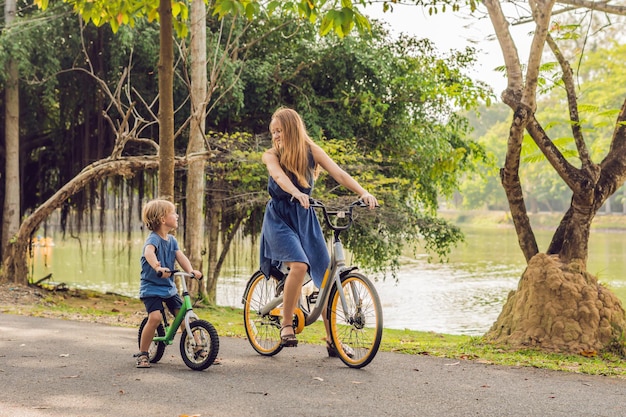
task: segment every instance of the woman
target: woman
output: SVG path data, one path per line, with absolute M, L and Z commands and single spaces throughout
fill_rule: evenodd
M 281 332 L 281 346 L 298 346 L 293 326 L 293 315 L 298 302 L 306 273 L 309 272 L 316 286 L 320 287 L 326 268 L 330 261 L 323 233 L 313 208 L 309 208 L 309 199 L 319 167 L 323 168 L 339 183 L 355 193 L 371 208 L 377 207 L 377 200 L 327 155 L 324 150 L 312 141 L 308 135 L 303 121 L 296 111 L 286 108 L 280 108 L 273 114 L 270 125 L 273 146 L 265 152 L 262 159 L 268 170 L 268 190 L 271 198 L 266 207 L 263 224 L 260 252 L 261 270 L 265 275 L 269 276 L 271 265 L 284 263 L 290 270 L 284 286 L 283 317 Z M 332 344 L 329 331 L 329 323 L 323 314 L 327 334 L 326 339 L 329 356 L 337 356 L 336 348 Z

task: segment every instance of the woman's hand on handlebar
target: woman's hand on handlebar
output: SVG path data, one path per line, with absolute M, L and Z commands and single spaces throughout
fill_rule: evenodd
M 297 192 L 292 195 L 292 196 L 291 200 L 295 200 L 299 202 L 302 206 L 303 208 L 308 209 L 310 205 L 309 200 L 309 195 L 306 194 L 301 192 Z
M 373 195 L 368 192 L 366 192 L 360 196 L 360 200 L 371 209 L 378 207 L 378 203 L 377 200 Z

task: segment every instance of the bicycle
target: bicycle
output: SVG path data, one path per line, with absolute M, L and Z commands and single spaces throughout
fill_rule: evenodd
M 168 322 L 165 307 L 161 308 L 162 321 L 157 328 L 152 342 L 148 351 L 148 355 L 150 363 L 156 363 L 162 358 L 166 346 L 172 344 L 179 327 L 184 323 L 184 327 L 180 340 L 180 350 L 183 361 L 190 369 L 200 371 L 209 367 L 216 359 L 219 348 L 219 340 L 217 331 L 212 324 L 205 320 L 201 320 L 193 311 L 192 302 L 187 287 L 185 277 L 196 278 L 193 274 L 175 270 L 170 272 L 175 276 L 179 276 L 182 288 L 183 302 L 171 325 Z M 140 325 L 138 333 L 138 342 L 141 346 L 141 337 L 143 330 L 147 323 L 149 317 L 145 317 Z M 206 355 L 198 354 L 204 350 Z M 163 275 L 159 271 L 159 276 Z
M 310 207 L 321 209 L 324 216 L 325 223 L 333 232 L 333 243 L 330 253 L 331 260 L 328 266 L 320 289 L 307 296 L 302 296 L 294 313 L 294 332 L 299 335 L 305 327 L 314 323 L 321 315 L 324 308 L 329 319 L 331 338 L 340 359 L 350 368 L 362 368 L 371 362 L 379 349 L 382 337 L 383 321 L 381 304 L 375 287 L 367 277 L 355 271 L 358 267 L 345 265 L 345 258 L 340 234 L 350 228 L 353 223 L 353 208 L 368 206 L 360 200 L 353 202 L 344 210 L 328 210 L 322 202 L 310 198 Z M 283 297 L 282 290 L 288 270 L 273 266 L 268 278 L 259 270 L 252 275 L 247 284 L 242 299 L 244 306 L 244 325 L 247 337 L 253 348 L 260 354 L 266 356 L 274 356 L 282 350 L 280 335 Z M 307 274 L 303 286 L 311 282 L 311 277 Z M 337 216 L 335 222 L 331 221 L 331 216 Z

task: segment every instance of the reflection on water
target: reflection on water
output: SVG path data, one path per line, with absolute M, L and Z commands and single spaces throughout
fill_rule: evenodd
M 398 284 L 390 280 L 375 283 L 383 302 L 385 327 L 391 328 L 430 331 L 442 333 L 476 335 L 484 333 L 496 319 L 509 292 L 517 286 L 519 271 L 502 265 L 484 265 L 482 272 L 475 269 L 474 272 L 460 269 L 451 264 L 443 264 L 432 265 L 423 260 L 402 268 L 398 276 Z
M 428 263 L 426 255 L 407 256 L 398 274 L 398 283 L 391 279 L 375 281 L 383 305 L 384 325 L 388 328 L 419 330 L 453 334 L 480 335 L 487 331 L 497 318 L 510 291 L 515 289 L 525 266 L 513 229 L 493 229 L 463 228 L 466 238 L 465 242 L 453 250 L 448 263 Z M 105 292 L 112 292 L 135 297 L 139 287 L 139 259 L 143 242 L 142 237 L 136 237 L 130 244 L 123 239 L 84 244 L 81 251 L 76 240 L 54 240 L 54 246 L 38 246 L 34 248 L 34 261 L 30 267 L 36 280 L 52 272 L 54 282 L 64 282 L 73 287 L 87 288 Z M 597 276 L 602 283 L 609 286 L 626 304 L 626 278 L 624 264 L 626 257 L 626 233 L 594 232 L 590 240 L 589 271 Z M 255 254 L 243 256 L 239 253 L 227 261 L 218 288 L 217 303 L 241 308 L 241 297 L 248 278 L 253 271 Z M 550 236 L 549 232 L 538 231 L 537 238 L 541 248 L 545 248 Z

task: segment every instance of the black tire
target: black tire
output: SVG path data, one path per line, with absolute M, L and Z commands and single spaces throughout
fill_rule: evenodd
M 362 368 L 371 362 L 379 349 L 382 338 L 383 320 L 381 304 L 376 290 L 370 280 L 360 273 L 352 272 L 341 278 L 342 286 L 348 307 L 348 311 L 344 314 L 340 294 L 335 286 L 329 296 L 327 313 L 330 324 L 331 336 L 337 349 L 338 355 L 345 364 L 352 368 Z
M 152 363 L 157 363 L 163 356 L 165 350 L 166 344 L 163 342 L 156 342 L 152 341 L 148 351 L 149 355 L 149 361 Z M 149 318 L 145 317 L 140 325 L 138 333 L 138 345 L 141 349 L 141 337 L 143 330 L 147 323 L 148 319 Z M 155 336 L 165 337 L 165 331 L 162 323 L 160 323 L 155 332 Z
M 204 320 L 196 320 L 190 323 L 191 336 L 185 327 L 182 333 L 180 343 L 180 350 L 182 358 L 185 364 L 193 370 L 201 371 L 212 365 L 218 355 L 219 347 L 219 340 L 217 331 L 212 324 Z M 196 354 L 203 349 L 208 354 L 205 356 Z
M 262 272 L 258 271 L 252 275 L 248 282 L 243 296 L 244 310 L 244 326 L 248 340 L 256 352 L 265 356 L 274 356 L 282 350 L 280 335 L 281 322 L 279 316 L 267 315 L 263 316 L 259 314 L 260 309 L 276 296 L 276 289 L 279 283 L 279 279 L 271 275 L 267 280 Z

